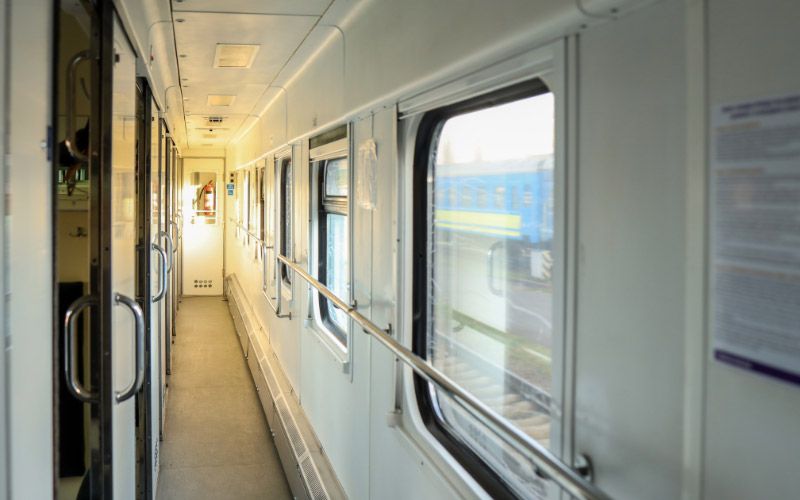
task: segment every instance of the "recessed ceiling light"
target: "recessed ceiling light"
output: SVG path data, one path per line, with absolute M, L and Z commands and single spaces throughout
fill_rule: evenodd
M 213 68 L 250 68 L 261 45 L 235 44 L 217 44 L 215 54 Z
M 234 95 L 225 95 L 209 94 L 207 98 L 207 106 L 231 106 L 235 100 L 236 96 Z
M 185 58 L 188 56 L 185 54 L 180 54 L 179 57 L 181 58 Z

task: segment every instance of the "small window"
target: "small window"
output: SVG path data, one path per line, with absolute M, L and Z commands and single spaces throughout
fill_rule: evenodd
M 511 208 L 517 212 L 521 207 L 520 195 L 518 186 L 515 185 L 511 187 Z
M 318 251 L 319 259 L 318 279 L 342 300 L 349 301 L 349 242 L 348 207 L 349 185 L 349 167 L 347 158 L 336 158 L 317 162 L 318 176 L 320 183 L 318 206 L 318 218 L 317 222 L 319 247 Z M 337 308 L 327 299 L 320 297 L 319 302 L 321 319 L 325 327 L 342 347 L 347 348 L 348 317 L 345 312 Z
M 486 208 L 488 205 L 488 194 L 486 189 L 484 186 L 480 186 L 477 188 L 476 203 L 477 208 Z
M 506 201 L 505 196 L 506 190 L 505 186 L 501 186 L 496 187 L 494 191 L 494 208 L 500 210 L 504 209 Z
M 523 432 L 546 447 L 561 440 L 553 423 L 560 416 L 559 361 L 554 355 L 561 333 L 557 328 L 559 285 L 553 278 L 553 267 L 561 257 L 554 254 L 554 213 L 557 209 L 553 179 L 555 120 L 554 95 L 538 80 L 427 113 L 420 123 L 416 145 L 414 179 L 414 290 L 413 339 L 415 352 Z M 417 376 L 416 386 L 421 415 L 432 435 L 495 497 L 527 497 L 544 495 L 546 489 L 533 464 L 447 393 Z M 433 195 L 441 185 L 459 185 L 459 211 L 440 205 Z
M 262 241 L 264 241 L 266 237 L 265 222 L 264 212 L 265 204 L 265 168 L 262 167 L 257 170 L 257 175 L 258 179 L 257 184 L 257 197 L 258 201 L 257 206 L 257 216 L 258 220 L 257 229 L 257 234 Z
M 249 229 L 249 225 L 250 189 L 250 172 L 246 170 L 242 172 L 242 202 L 240 206 L 241 210 L 240 219 L 242 226 Z M 247 239 L 247 235 L 245 232 L 245 239 Z
M 473 189 L 470 185 L 462 184 L 461 191 L 461 208 L 471 208 L 473 203 Z
M 448 203 L 451 208 L 455 208 L 457 204 L 457 193 L 456 188 L 452 186 L 448 188 Z
M 290 259 L 292 258 L 292 191 L 293 187 L 292 176 L 292 162 L 291 157 L 284 157 L 276 160 L 276 177 L 279 181 L 278 211 L 279 215 L 277 219 L 279 226 L 279 247 L 280 254 Z M 279 266 L 280 277 L 287 285 L 291 284 L 291 277 L 288 266 L 281 262 Z

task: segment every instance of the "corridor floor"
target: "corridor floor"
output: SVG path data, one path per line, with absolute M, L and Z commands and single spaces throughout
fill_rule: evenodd
M 164 438 L 161 444 L 161 466 L 157 496 L 159 500 L 188 499 L 280 499 L 292 498 L 253 383 L 248 369 L 225 301 L 222 297 L 183 298 L 178 314 L 176 338 L 173 347 L 173 367 L 168 390 Z

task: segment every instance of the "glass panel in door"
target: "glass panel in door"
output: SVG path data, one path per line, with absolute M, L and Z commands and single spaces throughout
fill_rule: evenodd
M 135 397 L 122 400 L 137 379 L 136 353 L 137 349 L 136 319 L 132 312 L 136 308 L 124 300 L 135 298 L 136 274 L 136 243 L 137 237 L 136 212 L 136 57 L 115 14 L 113 22 L 114 63 L 113 70 L 111 124 L 111 140 L 112 146 L 110 172 L 110 182 L 104 182 L 105 187 L 110 185 L 110 229 L 106 242 L 110 240 L 111 287 L 104 292 L 111 293 L 111 330 L 113 398 L 111 408 L 112 438 L 111 442 L 113 493 L 114 498 L 134 498 L 136 491 Z

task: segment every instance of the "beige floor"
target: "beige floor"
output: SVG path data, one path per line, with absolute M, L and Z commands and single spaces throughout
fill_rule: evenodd
M 282 499 L 291 497 L 254 385 L 241 350 L 226 303 L 219 297 L 183 299 L 178 315 L 174 351 L 174 359 L 167 404 L 164 440 L 161 444 L 161 469 L 157 493 L 160 500 L 185 499 Z

